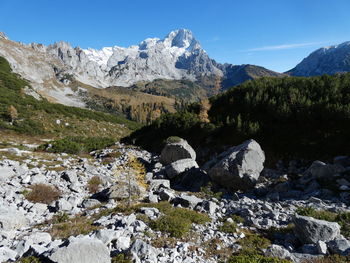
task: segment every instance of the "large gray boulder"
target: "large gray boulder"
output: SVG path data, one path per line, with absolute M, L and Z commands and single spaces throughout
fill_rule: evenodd
M 48 252 L 45 256 L 50 260 L 55 263 L 97 263 L 95 262 L 104 263 L 110 263 L 111 261 L 109 250 L 108 250 L 106 245 L 100 240 L 91 238 L 84 237 L 82 238 L 70 238 L 65 244 L 54 249 Z
M 12 261 L 16 261 L 15 260 L 17 256 L 17 255 L 16 251 L 13 250 L 7 247 L 0 247 L 0 262 L 6 262 L 10 260 Z
M 27 225 L 28 221 L 23 212 L 21 212 L 11 207 L 0 207 L 0 230 L 13 230 L 18 229 Z
M 190 159 L 195 160 L 196 158 L 196 154 L 192 147 L 188 144 L 186 140 L 179 138 L 178 137 L 178 141 L 176 141 L 168 142 L 161 152 L 160 161 L 163 165 L 167 165 L 179 160 L 184 159 Z
M 258 179 L 260 174 L 263 169 L 263 164 L 265 160 L 265 155 L 260 146 L 255 140 L 249 140 L 239 145 L 231 148 L 217 157 L 216 162 L 209 170 L 208 174 L 213 181 L 222 186 L 228 188 L 245 190 L 254 186 Z
M 307 244 L 311 244 L 309 243 L 315 244 L 319 241 L 323 241 L 325 242 L 333 240 L 340 235 L 340 227 L 338 223 L 334 222 L 330 222 L 322 220 L 318 220 L 311 217 L 295 215 L 293 218 L 293 222 L 295 226 L 294 231 L 295 234 L 302 243 Z
M 197 168 L 199 167 L 196 161 L 192 159 L 188 158 L 189 159 L 184 159 L 178 160 L 166 166 L 165 169 L 166 174 L 169 179 L 173 179 L 174 178 L 180 174 L 185 172 L 193 168 Z
M 330 179 L 332 179 L 335 174 L 341 173 L 345 171 L 344 167 L 342 165 L 338 164 L 327 164 L 320 161 L 314 161 L 309 168 L 305 171 L 304 175 L 309 175 L 315 178 Z
M 15 175 L 15 171 L 14 173 L 13 168 L 6 166 L 0 166 L 0 182 L 6 182 L 12 177 Z

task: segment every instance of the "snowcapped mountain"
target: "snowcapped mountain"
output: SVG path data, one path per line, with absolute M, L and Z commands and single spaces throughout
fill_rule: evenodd
M 106 47 L 100 50 L 73 48 L 67 43 L 63 42 L 56 43 L 47 47 L 46 52 L 60 59 L 63 63 L 71 68 L 71 72 L 79 81 L 103 88 L 109 86 L 129 86 L 140 81 L 152 81 L 156 79 L 185 79 L 194 80 L 201 75 L 222 75 L 222 71 L 217 67 L 215 62 L 210 59 L 199 43 L 194 37 L 191 31 L 183 29 L 170 32 L 164 39 L 152 38 L 148 38 L 137 45 L 126 48 L 116 46 L 112 47 Z
M 326 47 L 321 48 L 313 52 L 294 68 L 285 73 L 295 76 L 313 76 L 325 74 L 330 74 L 341 73 L 350 71 L 350 41 L 338 45 Z
M 170 32 L 164 39 L 154 38 L 149 38 L 136 45 L 125 48 L 116 46 L 110 47 L 105 47 L 100 50 L 92 49 L 82 49 L 78 47 L 72 47 L 69 43 L 62 41 L 47 46 L 35 43 L 25 44 L 9 40 L 4 34 L 0 34 L 0 55 L 8 60 L 14 72 L 29 80 L 33 88 L 41 95 L 53 101 L 69 105 L 84 106 L 80 94 L 82 90 L 86 90 L 87 86 L 102 89 L 115 86 L 122 87 L 128 87 L 141 82 L 146 83 L 158 80 L 183 81 L 181 80 L 196 82 L 198 86 L 203 87 L 203 92 L 196 91 L 195 94 L 202 93 L 210 94 L 210 89 L 214 87 L 215 79 L 220 79 L 224 88 L 241 83 L 246 80 L 263 76 L 275 76 L 279 73 L 251 65 L 235 66 L 228 64 L 220 64 L 211 59 L 190 31 L 186 29 L 180 29 Z M 194 89 L 192 84 L 184 85 L 177 81 L 175 94 L 188 92 L 180 92 L 181 87 L 185 89 Z M 163 96 L 165 91 L 167 87 L 161 87 Z M 158 95 L 159 91 L 155 91 L 154 95 Z

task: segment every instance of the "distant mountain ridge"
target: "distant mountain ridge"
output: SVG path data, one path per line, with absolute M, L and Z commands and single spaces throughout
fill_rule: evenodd
M 88 48 L 72 47 L 69 43 L 62 41 L 47 46 L 35 43 L 25 44 L 9 40 L 4 33 L 0 33 L 0 57 L 4 57 L 10 64 L 13 71 L 28 80 L 34 91 L 51 101 L 71 106 L 101 108 L 107 107 L 108 112 L 122 109 L 122 113 L 128 112 L 130 116 L 142 116 L 135 119 L 149 120 L 154 117 L 144 117 L 144 107 L 149 111 L 154 108 L 161 113 L 174 111 L 179 105 L 212 95 L 231 86 L 239 84 L 247 80 L 267 76 L 280 76 L 280 74 L 261 67 L 250 65 L 237 66 L 229 64 L 221 64 L 211 59 L 190 30 L 180 29 L 170 32 L 164 39 L 154 38 L 149 38 L 136 45 L 128 47 L 105 47 L 99 50 Z M 140 99 L 140 93 L 148 93 L 146 107 Z M 113 87 L 117 89 L 107 89 Z M 93 101 L 98 98 L 97 102 Z
M 332 46 L 326 47 L 321 48 L 313 52 L 307 57 L 302 60 L 302 62 L 292 69 L 286 72 L 288 74 L 294 76 L 314 76 L 326 74 L 330 74 L 330 75 L 338 73 L 350 72 L 350 41 L 341 44 Z

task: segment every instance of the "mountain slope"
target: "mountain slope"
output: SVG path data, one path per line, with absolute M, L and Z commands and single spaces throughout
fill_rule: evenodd
M 4 34 L 0 34 L 0 56 L 8 60 L 13 71 L 29 81 L 32 88 L 31 92 L 48 99 L 51 102 L 55 102 L 70 106 L 85 107 L 113 113 L 121 113 L 129 118 L 146 123 L 152 120 L 161 113 L 173 112 L 189 102 L 193 102 L 217 93 L 219 91 L 248 80 L 264 76 L 280 76 L 279 74 L 257 66 L 249 65 L 236 66 L 229 64 L 220 64 L 211 59 L 194 37 L 191 31 L 184 29 L 180 29 L 171 32 L 163 39 L 149 38 L 136 45 L 125 48 L 116 46 L 102 48 L 102 50 L 74 48 L 68 43 L 62 41 L 48 46 L 34 43 L 27 45 L 9 40 Z M 138 98 L 145 98 L 145 103 Z
M 349 42 L 345 42 L 339 45 L 321 48 L 313 52 L 294 68 L 287 72 L 286 73 L 293 76 L 314 76 L 326 74 L 332 74 L 339 73 L 350 72 L 350 40 Z
M 257 79 L 261 77 L 281 77 L 284 75 L 267 69 L 263 67 L 252 65 L 246 64 L 248 65 L 232 65 L 228 64 L 227 66 L 225 63 L 224 67 L 225 77 L 222 83 L 223 88 L 226 88 L 238 85 L 248 80 L 252 80 Z
M 133 129 L 140 127 L 140 125 L 125 119 L 124 117 L 73 107 L 63 105 L 49 102 L 44 98 L 35 93 L 36 98 L 30 95 L 33 91 L 28 82 L 12 72 L 10 65 L 4 58 L 0 57 L 0 131 L 5 130 L 11 130 L 20 133 L 35 135 L 58 136 L 72 135 L 87 136 L 109 136 L 114 138 L 118 138 L 126 135 Z

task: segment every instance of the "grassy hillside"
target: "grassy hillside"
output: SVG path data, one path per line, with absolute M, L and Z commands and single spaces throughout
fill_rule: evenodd
M 207 91 L 199 84 L 186 80 L 167 80 L 160 79 L 150 82 L 140 82 L 129 87 L 111 87 L 103 89 L 97 89 L 72 79 L 71 88 L 76 89 L 82 86 L 86 91 L 84 92 L 80 91 L 80 94 L 88 107 L 95 110 L 116 114 L 121 114 L 128 119 L 141 123 L 150 123 L 164 113 L 173 113 L 180 109 L 189 103 L 198 101 L 202 98 L 207 96 Z
M 128 119 L 141 123 L 149 123 L 157 118 L 164 113 L 172 113 L 176 111 L 177 105 L 177 101 L 173 98 L 148 94 L 124 87 L 111 87 L 103 89 L 99 89 L 88 86 L 76 81 L 72 82 L 72 88 L 82 87 L 86 90 L 84 92 L 80 91 L 80 95 L 81 95 L 88 108 L 95 110 L 124 116 Z
M 98 136 L 102 134 L 108 136 L 119 138 L 121 136 L 128 134 L 129 131 L 139 127 L 139 125 L 120 116 L 103 113 L 79 108 L 66 106 L 59 104 L 50 103 L 45 99 L 38 100 L 26 94 L 25 90 L 30 88 L 28 82 L 12 72 L 9 64 L 4 58 L 0 57 L 0 129 L 12 130 L 21 133 L 36 135 L 40 134 L 55 135 L 61 136 L 68 135 Z
M 201 123 L 198 117 L 199 105 L 193 105 L 186 111 L 180 113 L 164 115 L 150 125 L 135 132 L 126 140 L 133 141 L 151 150 L 158 151 L 162 143 L 168 136 L 177 135 L 185 138 L 201 152 L 209 153 L 207 149 L 221 150 L 229 145 L 236 145 L 249 138 L 254 138 L 260 143 L 267 154 L 268 158 L 327 158 L 337 155 L 350 154 L 350 143 L 348 136 L 350 129 L 350 74 L 305 78 L 288 77 L 280 78 L 264 78 L 244 83 L 210 99 L 212 105 L 209 114 L 210 123 Z

